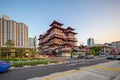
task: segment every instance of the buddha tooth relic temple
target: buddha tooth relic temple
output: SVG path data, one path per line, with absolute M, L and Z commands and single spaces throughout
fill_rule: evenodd
M 43 53 L 47 55 L 62 56 L 71 56 L 71 52 L 74 47 L 77 46 L 77 40 L 75 36 L 77 33 L 75 33 L 73 28 L 69 27 L 65 29 L 66 28 L 62 28 L 62 26 L 63 24 L 56 21 L 53 21 L 52 24 L 50 24 L 51 27 L 49 28 L 45 34 L 42 34 L 40 35 L 38 41 L 39 39 L 39 49 L 42 50 Z

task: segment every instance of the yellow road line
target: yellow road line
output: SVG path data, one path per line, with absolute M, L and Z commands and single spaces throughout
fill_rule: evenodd
M 102 66 L 95 66 L 95 68 L 97 68 L 105 70 L 113 71 L 120 72 L 120 68 L 114 68 Z
M 79 71 L 81 70 L 69 70 L 71 71 L 64 72 L 57 75 L 51 76 L 47 78 L 43 79 L 46 80 L 52 80 L 52 79 L 60 77 L 65 75 L 74 73 Z
M 95 68 L 106 70 L 113 71 L 120 72 L 120 68 L 114 68 L 103 66 L 89 66 L 91 67 L 81 68 L 81 70 L 86 70 L 90 69 Z
M 120 68 L 113 68 L 102 66 L 91 66 L 84 68 L 80 68 L 80 70 L 72 70 L 65 72 L 55 75 L 48 77 L 47 77 L 43 80 L 51 80 L 55 78 L 56 78 L 70 74 L 75 73 L 81 71 L 83 71 L 95 68 L 106 70 L 113 71 L 120 72 Z

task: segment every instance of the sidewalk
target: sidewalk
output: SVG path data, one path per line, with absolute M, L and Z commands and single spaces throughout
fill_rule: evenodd
M 27 80 L 120 80 L 120 61 L 112 61 L 110 62 L 104 63 L 92 66 L 80 68 L 75 70 L 71 70 L 69 71 L 51 74 L 47 76 L 42 77 L 38 77 L 30 79 Z

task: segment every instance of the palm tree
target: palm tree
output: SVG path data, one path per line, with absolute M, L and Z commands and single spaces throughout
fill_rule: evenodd
M 10 52 L 11 47 L 15 46 L 14 45 L 14 41 L 13 41 L 9 39 L 8 39 L 6 43 L 5 43 L 8 48 L 9 52 Z M 7 56 L 8 58 L 8 54 L 7 52 Z

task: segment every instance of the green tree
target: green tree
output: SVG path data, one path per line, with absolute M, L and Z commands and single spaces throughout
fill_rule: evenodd
M 30 49 L 30 53 L 31 51 L 30 56 L 33 57 L 34 57 L 36 53 L 36 49 L 35 48 L 31 48 L 33 49 Z
M 44 55 L 43 51 L 40 49 L 38 53 L 41 55 Z
M 95 55 L 95 51 L 92 49 L 90 49 L 90 53 L 89 51 L 90 55 Z
M 101 49 L 101 47 L 99 46 L 94 46 L 90 48 L 95 51 L 95 53 L 99 52 Z
M 14 41 L 13 41 L 9 39 L 8 39 L 6 43 L 5 43 L 8 48 L 9 53 L 11 53 L 10 49 L 12 49 L 10 48 L 14 46 Z M 8 54 L 7 52 L 7 56 L 8 58 Z
M 45 55 L 43 51 L 43 48 L 41 44 L 39 47 L 39 51 L 40 55 Z
M 20 50 L 20 58 L 23 58 L 25 54 L 25 50 L 26 49 L 22 48 Z

